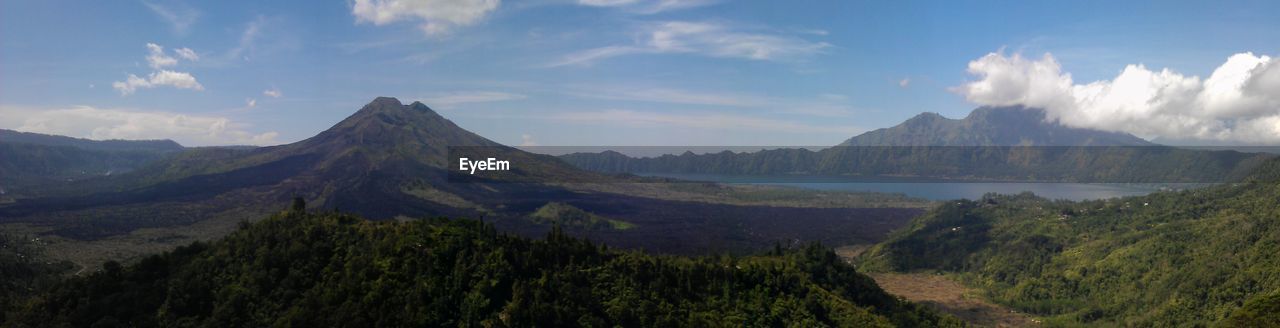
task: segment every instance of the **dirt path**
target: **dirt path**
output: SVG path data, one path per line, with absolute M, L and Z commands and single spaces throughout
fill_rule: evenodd
M 1038 326 L 1037 320 L 1025 314 L 1015 312 L 1009 308 L 989 302 L 977 296 L 977 292 L 962 285 L 944 276 L 924 273 L 877 273 L 870 274 L 883 289 L 890 293 L 953 315 L 972 324 L 985 327 L 1031 327 Z

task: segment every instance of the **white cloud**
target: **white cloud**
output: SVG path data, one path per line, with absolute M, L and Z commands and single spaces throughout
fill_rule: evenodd
M 252 108 L 256 107 L 256 99 L 254 98 L 246 98 L 246 108 Z
M 512 93 L 489 91 L 461 91 L 463 92 L 442 93 L 420 98 L 418 100 L 429 106 L 445 108 L 449 108 L 459 104 L 472 103 L 506 101 L 524 99 L 525 95 Z
M 154 70 L 145 79 L 134 74 L 129 74 L 125 81 L 117 81 L 112 83 L 112 87 L 123 95 L 130 95 L 134 93 L 140 88 L 152 88 L 160 86 L 168 86 L 181 89 L 204 90 L 203 86 L 189 73 L 163 69 L 165 67 L 175 66 L 179 63 L 176 58 L 166 55 L 162 46 L 152 43 L 147 43 L 148 54 L 146 58 L 149 66 Z M 177 51 L 181 57 L 187 58 L 183 51 L 190 52 L 190 56 L 195 56 L 194 51 L 183 47 Z
M 710 57 L 773 61 L 791 60 L 805 57 L 820 53 L 832 46 L 828 43 L 810 41 L 789 35 L 744 31 L 721 24 L 698 22 L 681 22 L 677 21 L 650 25 L 640 30 L 641 38 L 631 45 L 614 45 L 585 50 L 567 55 L 560 60 L 546 66 L 551 67 L 576 65 L 585 66 L 607 58 L 636 54 L 695 54 Z
M 125 81 L 112 82 L 112 87 L 118 91 L 123 95 L 129 95 L 134 93 L 138 88 L 152 88 L 160 86 L 168 86 L 180 89 L 203 90 L 203 86 L 189 73 L 166 70 L 161 70 L 156 72 L 152 72 L 147 78 L 142 78 L 130 73 L 128 77 Z
M 1114 79 L 1076 85 L 1069 73 L 1062 72 L 1060 64 L 1049 53 L 1038 59 L 993 53 L 970 62 L 968 72 L 980 78 L 953 89 L 968 100 L 981 105 L 1003 106 L 1014 105 L 1043 108 L 1048 112 L 1049 119 L 1071 126 L 1132 133 L 1150 139 L 1158 138 L 1162 140 L 1254 144 L 1280 142 L 1280 61 L 1267 56 L 1257 56 L 1252 53 L 1242 53 L 1231 56 L 1205 79 L 1195 76 L 1187 76 L 1168 69 L 1153 71 L 1140 64 L 1126 66 Z
M 719 0 L 579 0 L 578 3 L 585 6 L 622 8 L 636 13 L 645 14 L 653 14 L 673 10 L 685 9 L 705 6 L 715 4 Z
M 902 88 L 906 88 L 910 86 L 911 80 L 910 78 L 903 78 L 897 82 L 898 86 Z
M 270 89 L 268 89 L 263 91 L 263 95 L 266 96 L 274 98 L 278 98 L 282 96 L 282 92 L 278 89 L 274 87 Z
M 445 35 L 452 31 L 455 27 L 468 26 L 476 23 L 493 11 L 499 6 L 501 0 L 355 0 L 352 6 L 352 13 L 356 18 L 357 23 L 371 23 L 379 26 L 401 21 L 407 21 L 414 20 L 421 21 L 420 29 L 429 36 L 440 36 Z
M 146 57 L 149 66 L 154 69 L 160 69 L 166 67 L 177 65 L 177 59 L 174 58 L 165 54 L 163 47 L 153 43 L 147 43 L 146 45 L 149 53 Z
M 180 48 L 174 50 L 175 54 L 184 59 L 190 61 L 199 61 L 200 57 L 194 50 L 187 48 Z
M 143 4 L 148 7 L 151 11 L 171 25 L 174 32 L 178 34 L 185 34 L 191 25 L 192 25 L 198 20 L 200 13 L 192 8 L 187 7 L 177 8 L 173 8 L 148 1 L 144 1 Z
M 182 114 L 165 112 L 112 109 L 103 109 L 86 106 L 66 108 L 25 108 L 0 106 L 0 115 L 6 116 L 2 127 L 23 131 L 96 139 L 172 139 L 188 146 L 243 144 L 262 145 L 277 144 L 278 133 L 272 131 L 257 133 L 248 131 L 248 125 L 224 117 Z

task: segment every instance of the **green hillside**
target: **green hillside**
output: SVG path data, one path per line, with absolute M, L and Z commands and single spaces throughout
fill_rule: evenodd
M 1049 317 L 1051 323 L 1138 326 L 1200 326 L 1216 324 L 1233 315 L 1238 319 L 1259 316 L 1259 309 L 1277 306 L 1274 294 L 1280 291 L 1280 204 L 1279 163 L 1271 161 L 1246 182 L 1178 192 L 1163 192 L 1146 196 L 1083 202 L 1050 201 L 1028 194 L 1007 196 L 991 195 L 975 201 L 965 200 L 949 202 L 923 215 L 862 256 L 861 267 L 868 270 L 933 271 L 953 274 L 967 284 L 985 290 L 991 299 L 1027 312 Z
M 68 145 L 49 145 L 7 142 L 0 138 L 0 181 L 0 198 L 5 194 L 29 194 L 33 188 L 52 183 L 115 175 L 130 172 L 167 157 L 175 153 L 167 151 L 135 150 L 104 150 L 86 149 Z
M 21 304 L 6 326 L 209 326 L 213 327 L 264 326 L 332 327 L 339 326 L 400 326 L 590 327 L 612 326 L 695 327 L 791 326 L 802 327 L 959 326 L 963 323 L 885 294 L 873 281 L 840 261 L 834 253 L 817 245 L 747 258 L 657 256 L 614 250 L 553 231 L 540 241 L 498 234 L 493 227 L 477 221 L 441 219 L 409 222 L 367 221 L 350 215 L 306 213 L 295 209 L 243 227 L 218 242 L 194 244 L 126 266 L 110 262 L 99 271 L 82 278 L 73 278 Z

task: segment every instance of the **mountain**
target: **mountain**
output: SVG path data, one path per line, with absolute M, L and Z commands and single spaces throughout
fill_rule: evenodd
M 946 118 L 936 113 L 922 113 L 894 127 L 877 129 L 851 138 L 843 142 L 838 146 L 1151 146 L 1156 145 L 1130 134 L 1068 127 L 1058 123 L 1047 121 L 1043 109 L 1019 107 L 980 107 L 972 111 L 967 117 L 958 120 Z
M 634 158 L 615 152 L 565 154 L 561 159 L 582 169 L 613 173 L 659 173 L 757 175 L 810 175 L 870 180 L 906 178 L 919 179 L 1076 182 L 1157 183 L 1234 181 L 1245 176 L 1270 155 L 1223 150 L 1193 150 L 1156 145 L 1130 135 L 1067 127 L 1043 121 L 1044 111 L 1014 107 L 1001 108 L 981 107 L 962 120 L 951 120 L 932 113 L 922 114 L 895 127 L 872 131 L 850 139 L 840 145 L 816 151 L 805 149 L 776 149 L 737 153 L 728 151 L 704 154 L 685 153 L 678 155 Z
M 30 194 L 30 189 L 57 182 L 86 179 L 128 172 L 184 150 L 182 146 L 170 140 L 107 140 L 101 141 L 0 129 L 0 162 L 0 200 L 17 195 Z
M 961 327 L 964 323 L 889 295 L 826 248 L 816 244 L 749 257 L 674 257 L 613 250 L 554 230 L 538 241 L 497 233 L 493 226 L 472 220 L 370 221 L 339 213 L 307 213 L 296 208 L 244 227 L 217 242 L 196 243 L 125 266 L 111 262 L 86 277 L 73 277 L 22 301 L 7 318 L 0 311 L 0 326 L 166 327 L 171 326 L 253 327 L 272 326 L 333 327 L 362 326 L 565 327 L 633 326 L 638 327 L 729 327 L 797 326 L 812 327 Z
M 985 297 L 1034 315 L 1045 316 L 1047 324 L 1071 326 L 1214 326 L 1258 319 L 1259 315 L 1276 321 L 1275 313 L 1268 311 L 1280 305 L 1280 208 L 1275 201 L 1280 195 L 1280 159 L 1267 162 L 1243 182 L 1177 192 L 1161 192 L 1145 196 L 1081 202 L 1052 201 L 1030 195 L 992 195 L 979 200 L 948 202 L 915 219 L 910 225 L 862 255 L 860 268 L 871 270 L 942 272 L 983 291 Z
M 106 140 L 95 140 L 17 131 L 4 129 L 0 129 L 0 143 L 7 143 L 30 144 L 50 146 L 68 146 L 80 149 L 94 151 L 137 151 L 160 152 L 175 152 L 184 150 L 183 146 L 171 140 L 122 140 L 118 139 Z
M 846 206 L 842 199 L 858 200 L 856 196 L 784 190 L 746 191 L 747 199 L 780 199 L 785 203 L 741 201 L 739 188 L 697 184 L 670 187 L 640 178 L 610 176 L 578 169 L 552 156 L 529 153 L 491 141 L 458 126 L 421 103 L 404 104 L 393 98 L 377 98 L 340 122 L 310 138 L 292 144 L 255 148 L 197 148 L 181 152 L 126 174 L 48 186 L 39 195 L 0 203 L 0 225 L 33 232 L 56 242 L 53 257 L 72 258 L 82 265 L 109 259 L 131 258 L 195 240 L 205 240 L 230 233 L 241 220 L 262 216 L 300 196 L 314 209 L 340 210 L 379 220 L 440 217 L 481 218 L 505 231 L 526 236 L 539 236 L 558 223 L 574 223 L 564 226 L 567 232 L 622 247 L 672 253 L 699 254 L 718 252 L 742 253 L 764 248 L 779 240 L 800 240 L 842 244 L 874 242 L 921 210 L 923 202 L 899 196 L 877 197 L 912 208 Z M 457 156 L 493 157 L 512 162 L 510 170 L 472 175 L 458 172 Z M 800 206 L 804 203 L 829 202 L 833 205 Z
M 30 220 L 48 224 L 49 213 L 68 212 L 82 223 L 62 229 L 65 235 L 80 238 L 95 238 L 126 232 L 133 229 L 191 223 L 219 215 L 221 211 L 260 213 L 296 197 L 303 197 L 318 207 L 343 209 L 382 219 L 401 215 L 479 217 L 494 211 L 497 204 L 482 204 L 472 200 L 501 199 L 524 192 L 557 192 L 550 188 L 539 188 L 513 184 L 448 183 L 447 162 L 448 146 L 491 147 L 519 164 L 517 173 L 540 174 L 593 174 L 575 169 L 551 157 L 527 153 L 501 145 L 462 129 L 421 103 L 405 105 L 393 98 L 376 99 L 349 117 L 313 137 L 292 144 L 248 149 L 228 148 L 201 148 L 181 153 L 131 173 L 68 186 L 66 195 L 20 200 L 14 205 L 0 209 L 0 217 L 36 215 Z M 138 214 L 153 214 L 145 224 L 123 218 Z

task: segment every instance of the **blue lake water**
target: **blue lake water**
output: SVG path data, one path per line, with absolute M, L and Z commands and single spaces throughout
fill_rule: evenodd
M 1026 191 L 1051 199 L 1084 200 L 1146 195 L 1160 190 L 1183 189 L 1200 187 L 1207 184 L 1132 184 L 1110 183 L 1049 183 L 1027 182 L 943 182 L 924 180 L 898 179 L 883 179 L 872 181 L 856 181 L 848 178 L 811 176 L 744 176 L 734 175 L 649 173 L 640 175 L 700 181 L 707 181 L 732 184 L 748 184 L 786 186 L 820 190 L 866 192 L 901 193 L 909 196 L 935 200 L 961 199 L 959 198 L 976 199 L 987 193 L 1014 194 Z

